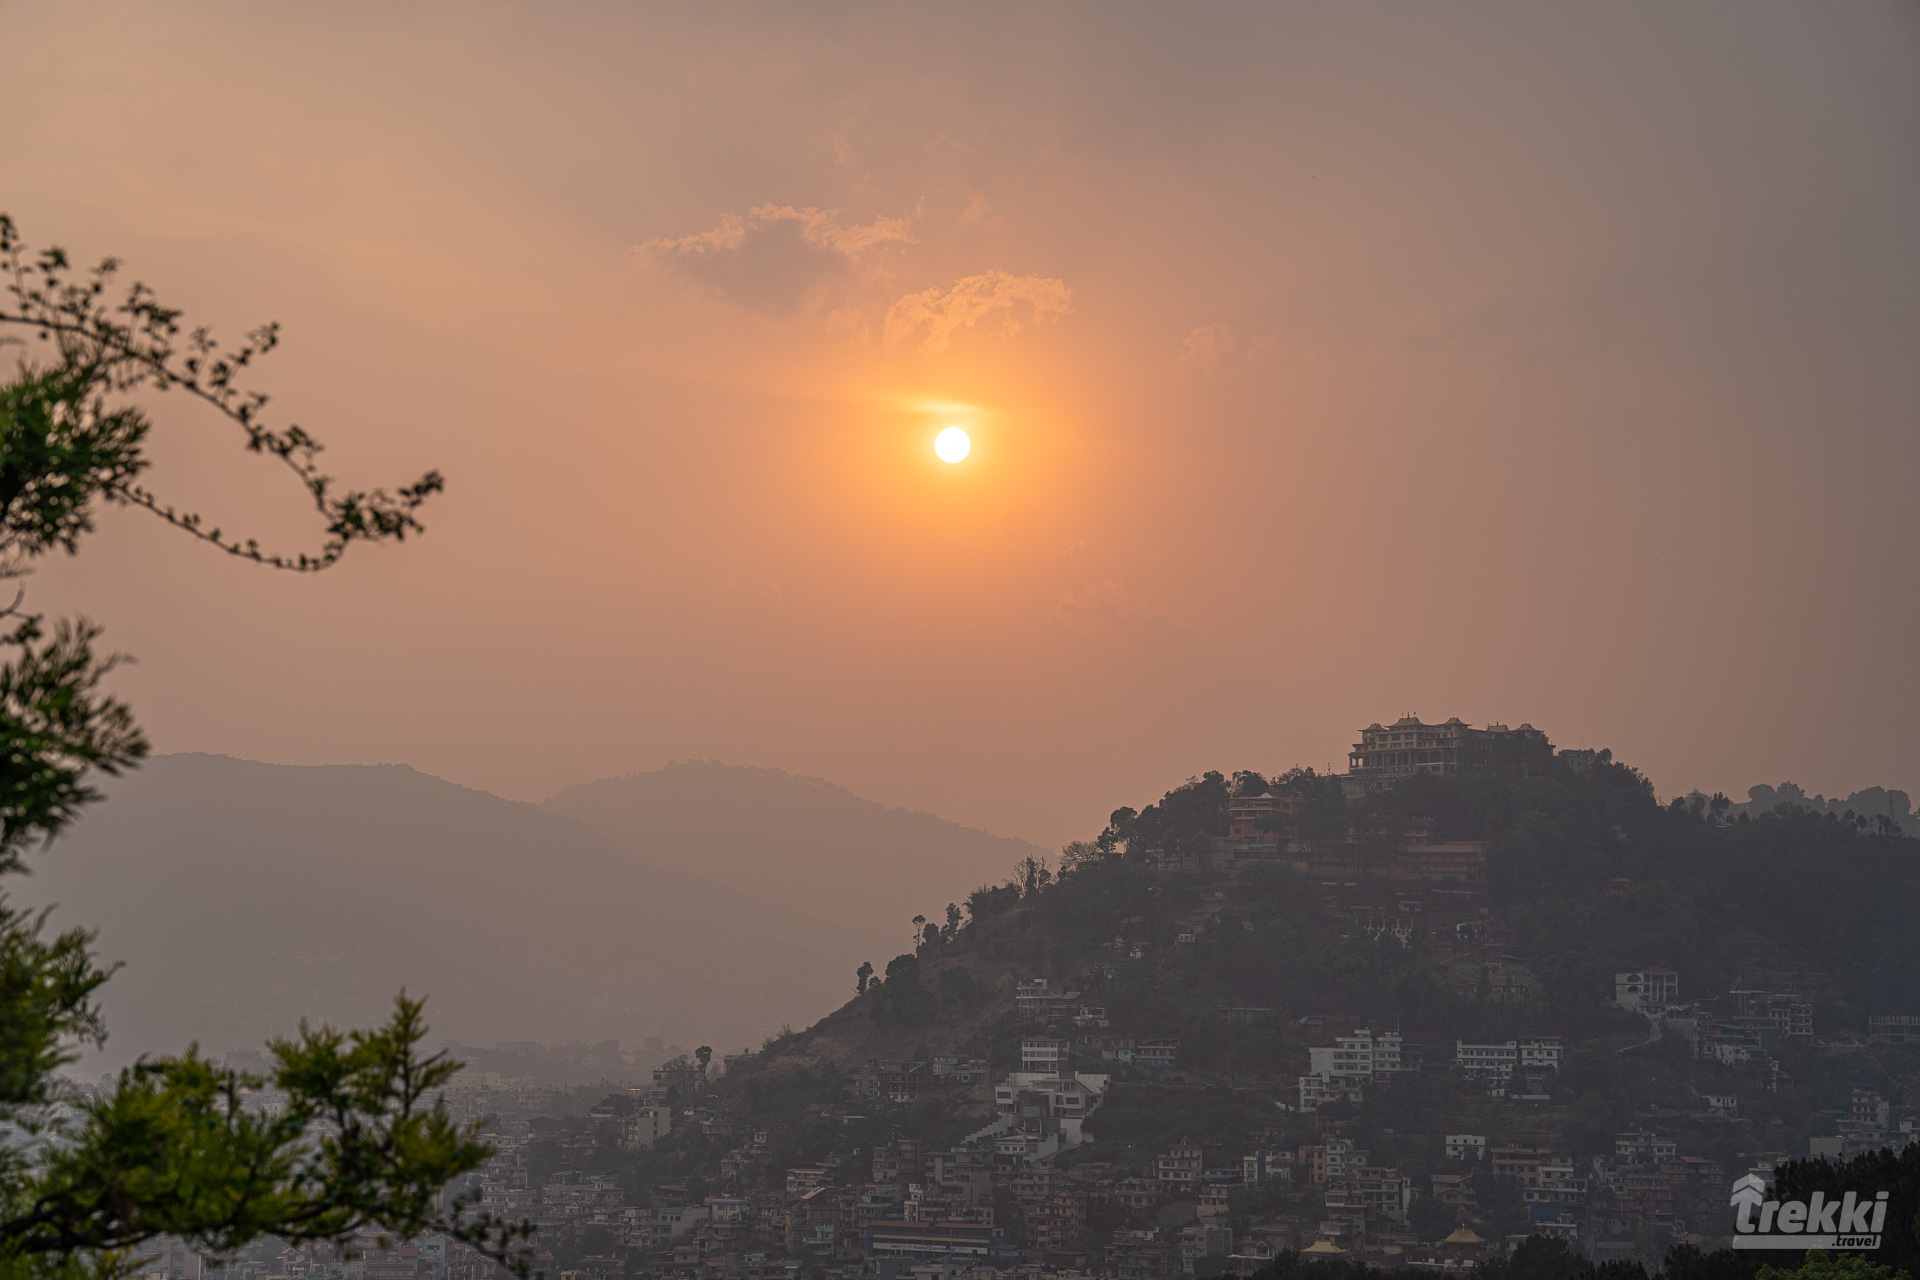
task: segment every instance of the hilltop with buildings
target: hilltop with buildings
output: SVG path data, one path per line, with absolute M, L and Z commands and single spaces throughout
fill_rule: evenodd
M 1066 850 L 1058 867 L 1034 857 L 917 927 L 913 950 L 847 974 L 851 1001 L 812 1027 L 741 1051 L 668 1062 L 647 1082 L 603 1096 L 510 1093 L 488 1077 L 459 1106 L 495 1116 L 502 1153 L 479 1183 L 491 1206 L 535 1215 L 554 1266 L 592 1280 L 622 1275 L 943 1275 L 984 1268 L 1100 1274 L 1131 1280 L 1258 1269 L 1283 1253 L 1458 1272 L 1537 1235 L 1593 1258 L 1658 1258 L 1675 1243 L 1717 1244 L 1730 1180 L 1809 1152 L 1843 1154 L 1912 1141 L 1920 1049 L 1920 981 L 1893 925 L 1915 909 L 1914 841 L 1790 807 L 1752 818 L 1700 798 L 1659 805 L 1644 778 L 1602 752 L 1559 751 L 1536 729 L 1407 719 L 1361 730 L 1345 775 L 1205 773 Z
M 1842 1156 L 1913 1143 L 1920 1098 L 1920 965 L 1901 929 L 1920 912 L 1920 846 L 1909 836 L 1786 805 L 1753 817 L 1696 795 L 1661 805 L 1645 778 L 1604 751 L 1556 751 L 1540 730 L 1404 720 L 1361 730 L 1345 775 L 1204 773 L 1065 849 L 1057 866 L 1037 856 L 916 925 L 911 950 L 846 970 L 847 1003 L 809 1028 L 715 1055 L 705 1047 L 612 1090 L 552 1089 L 498 1070 L 467 1073 L 448 1097 L 457 1114 L 486 1118 L 501 1152 L 471 1186 L 487 1208 L 539 1222 L 543 1266 L 564 1280 L 851 1278 L 945 1280 L 1009 1273 L 1170 1280 L 1332 1259 L 1460 1275 L 1525 1247 L 1561 1258 L 1660 1260 L 1674 1245 L 1723 1246 L 1729 1184 L 1811 1154 Z M 232 1280 L 333 1280 L 324 1262 L 266 1258 L 241 1265 Z M 409 1275 L 342 1275 L 340 1280 L 482 1280 L 426 1248 Z

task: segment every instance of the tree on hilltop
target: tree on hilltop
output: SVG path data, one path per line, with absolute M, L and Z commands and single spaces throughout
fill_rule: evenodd
M 0 1276 L 8 1280 L 109 1280 L 137 1269 L 143 1247 L 166 1235 L 220 1257 L 262 1237 L 344 1243 L 363 1229 L 398 1238 L 439 1230 L 526 1274 L 529 1227 L 474 1212 L 472 1199 L 442 1200 L 445 1185 L 492 1155 L 474 1124 L 455 1124 L 436 1095 L 460 1064 L 423 1051 L 422 1002 L 400 995 L 391 1021 L 366 1032 L 307 1027 L 268 1046 L 268 1072 L 227 1070 L 198 1054 L 142 1059 L 102 1090 L 78 1092 L 57 1073 L 107 1036 L 96 996 L 113 971 L 92 953 L 93 934 L 79 928 L 48 937 L 44 919 L 0 896 Z M 0 214 L 0 342 L 21 349 L 14 371 L 0 382 L 0 576 L 18 578 L 49 551 L 76 552 L 102 503 L 140 508 L 220 551 L 273 568 L 309 573 L 336 565 L 354 544 L 398 541 L 421 530 L 416 511 L 443 483 L 434 472 L 399 490 L 342 490 L 317 466 L 322 443 L 299 427 L 267 425 L 267 397 L 242 385 L 246 370 L 278 343 L 271 324 L 228 351 L 137 283 L 111 300 L 116 261 L 77 276 L 59 248 L 31 254 L 6 216 Z M 22 612 L 24 589 L 1 611 L 0 641 L 0 873 L 24 871 L 26 851 L 61 834 L 98 795 L 89 778 L 135 767 L 149 748 L 128 707 L 101 687 L 117 660 L 96 650 L 93 623 Z M 320 541 L 309 551 L 271 552 L 171 505 L 143 483 L 151 421 L 132 395 L 177 392 L 238 428 L 244 447 L 290 469 L 321 523 Z M 287 1100 L 276 1114 L 248 1111 L 243 1095 L 271 1083 Z

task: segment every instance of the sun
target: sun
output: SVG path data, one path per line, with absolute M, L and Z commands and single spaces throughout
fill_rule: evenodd
M 971 446 L 970 438 L 965 430 L 954 425 L 939 432 L 934 443 L 934 448 L 938 457 L 949 464 L 959 463 L 968 456 Z

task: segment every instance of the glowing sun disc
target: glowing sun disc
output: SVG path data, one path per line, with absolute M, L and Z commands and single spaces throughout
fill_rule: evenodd
M 949 464 L 958 463 L 967 457 L 970 451 L 971 443 L 968 434 L 960 427 L 948 427 L 940 432 L 935 439 L 934 448 L 938 457 Z

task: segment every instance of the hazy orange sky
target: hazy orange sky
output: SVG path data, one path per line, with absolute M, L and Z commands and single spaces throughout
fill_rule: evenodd
M 277 317 L 287 344 L 260 371 L 278 409 L 328 440 L 332 470 L 357 485 L 448 474 L 425 538 L 308 580 L 224 561 L 139 515 L 112 512 L 83 556 L 41 569 L 31 603 L 91 613 L 139 663 L 116 678 L 162 748 L 293 763 L 395 761 L 516 798 L 703 756 L 828 777 L 870 797 L 1057 845 L 1201 769 L 1343 764 L 1356 726 L 1402 714 L 1535 723 L 1562 745 L 1612 746 L 1670 793 L 1793 779 L 1814 790 L 1920 785 L 1914 562 L 1920 547 L 1920 10 L 1906 4 L 1080 6 L 64 5 L 13 0 L 0 10 L 9 56 L 0 199 L 32 241 L 122 257 L 167 299 L 230 334 Z M 216 423 L 163 400 L 155 485 L 230 527 L 297 542 L 296 497 Z M 947 468 L 930 443 L 952 421 L 973 430 L 973 457 Z

